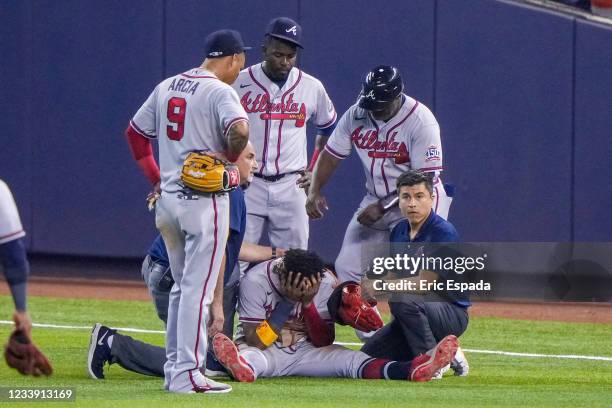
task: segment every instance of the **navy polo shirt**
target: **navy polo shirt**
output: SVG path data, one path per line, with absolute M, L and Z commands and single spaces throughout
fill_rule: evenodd
M 411 229 L 409 221 L 405 219 L 399 222 L 391 231 L 390 238 L 390 243 L 448 243 L 459 242 L 459 234 L 453 225 L 438 215 L 432 210 L 416 235 L 411 241 L 410 236 Z M 453 298 L 453 302 L 458 305 L 464 307 L 468 307 L 472 304 L 469 301 L 469 295 L 464 294 L 456 297 L 451 292 L 446 293 Z M 448 278 L 437 271 L 442 279 Z
M 224 279 L 224 283 L 227 283 L 238 260 L 238 257 L 245 233 L 246 221 L 246 204 L 244 198 L 244 191 L 239 187 L 229 193 L 230 205 L 230 217 L 229 234 L 226 247 L 226 265 Z M 167 266 L 169 266 L 168 254 L 162 237 L 159 234 L 148 251 L 149 256 L 157 263 Z
M 459 236 L 454 226 L 449 222 L 439 216 L 432 210 L 413 240 L 410 239 L 410 223 L 405 219 L 399 222 L 393 229 L 389 240 L 393 243 L 414 242 L 419 242 L 446 243 L 459 241 Z

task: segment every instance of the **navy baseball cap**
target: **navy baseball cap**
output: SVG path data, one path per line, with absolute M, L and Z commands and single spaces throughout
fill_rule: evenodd
M 287 17 L 279 17 L 272 20 L 268 25 L 265 34 L 291 43 L 303 49 L 302 43 L 301 45 L 302 30 L 301 26 L 295 21 Z
M 233 30 L 226 29 L 222 30 L 219 30 L 212 33 L 207 36 L 205 42 L 206 58 L 218 58 L 228 56 L 235 54 L 239 54 L 247 50 L 251 49 L 251 47 L 245 47 L 240 32 Z

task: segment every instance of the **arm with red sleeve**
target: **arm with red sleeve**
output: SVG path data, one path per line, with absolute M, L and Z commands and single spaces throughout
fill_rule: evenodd
M 308 306 L 304 306 L 303 312 L 307 333 L 310 340 L 315 347 L 322 347 L 330 345 L 333 343 L 335 336 L 335 331 L 333 322 L 327 322 L 322 318 L 317 309 L 316 305 L 312 302 Z
M 157 138 L 156 122 L 157 100 L 159 85 L 158 85 L 130 121 L 125 133 L 133 156 L 141 170 L 150 182 L 155 186 L 160 182 L 160 170 L 154 158 L 150 140 Z
M 317 292 L 312 301 L 304 303 L 302 311 L 308 336 L 315 347 L 323 347 L 332 344 L 335 338 L 335 332 L 334 323 L 331 317 L 327 306 L 327 302 L 336 284 L 336 277 L 329 271 L 325 271 L 318 288 Z
M 131 120 L 125 132 L 125 134 L 133 157 L 143 173 L 151 183 L 153 186 L 160 182 L 160 171 L 153 155 L 153 150 L 151 144 L 150 139 L 140 134 Z

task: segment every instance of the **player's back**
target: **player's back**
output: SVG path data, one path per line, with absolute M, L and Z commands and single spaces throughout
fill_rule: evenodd
M 226 131 L 235 120 L 245 120 L 246 116 L 233 89 L 218 79 L 211 73 L 201 68 L 196 68 L 166 79 L 159 84 L 133 119 L 133 123 L 148 133 L 145 129 L 149 126 L 154 126 L 152 137 L 157 136 L 159 143 L 159 156 L 162 191 L 175 192 L 181 189 L 179 185 L 181 167 L 188 153 L 195 150 L 206 150 L 214 152 L 223 152 L 226 148 Z

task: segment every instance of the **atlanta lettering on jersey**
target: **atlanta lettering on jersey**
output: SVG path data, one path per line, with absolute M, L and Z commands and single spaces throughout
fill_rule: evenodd
M 409 161 L 409 156 L 407 148 L 404 142 L 399 143 L 395 140 L 398 132 L 393 132 L 388 140 L 382 141 L 378 140 L 378 130 L 368 130 L 364 133 L 362 133 L 364 126 L 358 126 L 351 134 L 351 140 L 358 149 L 368 150 L 368 156 L 375 158 L 393 158 L 398 165 Z
M 306 120 L 306 107 L 304 103 L 299 104 L 293 101 L 294 94 L 292 92 L 285 102 L 274 103 L 270 102 L 267 94 L 259 94 L 253 99 L 250 90 L 241 97 L 241 104 L 247 113 L 261 113 L 260 118 L 264 120 L 295 120 L 295 127 L 303 127 Z
M 179 79 L 175 78 L 168 87 L 168 91 L 175 91 L 187 93 L 194 95 L 200 83 L 195 81 L 184 79 Z

